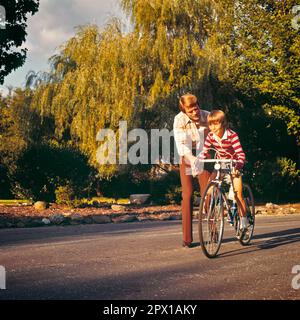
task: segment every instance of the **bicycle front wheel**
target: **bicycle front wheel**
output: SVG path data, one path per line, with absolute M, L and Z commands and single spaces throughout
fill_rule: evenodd
M 223 203 L 222 192 L 215 182 L 210 182 L 207 187 L 201 200 L 199 212 L 199 232 L 200 244 L 203 252 L 208 258 L 212 258 L 216 257 L 221 245 L 223 235 L 224 227 L 224 222 Z
M 255 207 L 253 194 L 251 189 L 249 185 L 247 184 L 243 184 L 243 196 L 245 201 L 246 207 L 246 211 L 249 224 L 247 228 L 247 230 L 243 236 L 239 238 L 239 242 L 243 245 L 248 245 L 250 242 L 252 238 L 254 232 L 255 220 Z

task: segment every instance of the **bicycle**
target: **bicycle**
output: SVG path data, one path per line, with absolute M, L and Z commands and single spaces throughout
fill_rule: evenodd
M 206 163 L 215 163 L 214 167 L 217 173 L 217 175 L 207 186 L 200 203 L 199 212 L 199 232 L 200 244 L 203 252 L 208 258 L 212 258 L 216 257 L 221 245 L 224 231 L 224 216 L 227 216 L 227 220 L 234 228 L 237 238 L 242 245 L 248 245 L 252 238 L 254 230 L 255 220 L 255 210 L 253 194 L 249 185 L 243 182 L 243 196 L 245 200 L 247 217 L 249 222 L 246 232 L 240 232 L 240 217 L 238 213 L 237 204 L 234 196 L 232 180 L 228 181 L 227 177 L 232 171 L 236 162 L 235 160 L 225 159 L 207 159 L 199 161 Z

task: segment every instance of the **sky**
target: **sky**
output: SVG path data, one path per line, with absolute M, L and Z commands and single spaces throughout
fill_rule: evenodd
M 125 21 L 127 20 L 119 5 L 119 0 L 40 0 L 39 12 L 32 16 L 28 15 L 27 39 L 23 46 L 28 49 L 26 62 L 23 66 L 17 69 L 5 78 L 4 84 L 0 88 L 0 92 L 5 95 L 8 91 L 6 86 L 19 87 L 24 86 L 26 74 L 30 71 L 47 71 L 49 67 L 48 60 L 51 56 L 55 54 L 61 45 L 74 35 L 76 26 L 90 23 L 98 25 L 101 28 L 108 22 L 111 17 L 116 16 Z

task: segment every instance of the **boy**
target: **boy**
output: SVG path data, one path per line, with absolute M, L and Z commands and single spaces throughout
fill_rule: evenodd
M 242 191 L 243 190 L 242 177 L 240 171 L 243 167 L 245 162 L 245 154 L 240 143 L 238 135 L 232 130 L 228 128 L 227 121 L 224 112 L 220 110 L 212 110 L 207 118 L 210 131 L 206 138 L 203 149 L 199 158 L 203 160 L 208 157 L 209 148 L 213 148 L 217 150 L 217 158 L 226 159 L 231 159 L 238 160 L 231 177 L 235 194 L 235 200 L 237 201 L 239 213 L 241 220 L 240 228 L 243 234 L 246 230 L 249 224 L 246 215 L 246 206 Z

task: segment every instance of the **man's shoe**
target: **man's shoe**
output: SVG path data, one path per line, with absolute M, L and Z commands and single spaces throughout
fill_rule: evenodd
M 192 243 L 183 241 L 182 246 L 188 248 L 192 248 Z

